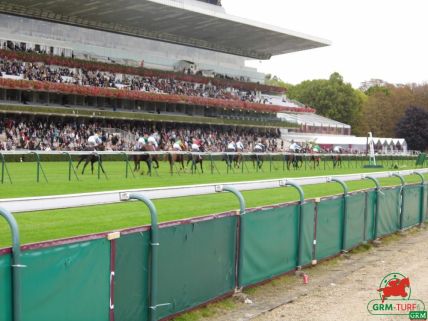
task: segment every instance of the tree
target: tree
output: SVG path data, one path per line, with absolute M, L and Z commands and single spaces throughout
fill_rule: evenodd
M 305 81 L 293 87 L 289 88 L 288 92 L 288 96 L 316 109 L 319 114 L 338 121 L 349 124 L 353 126 L 357 124 L 363 101 L 363 96 L 359 94 L 357 90 L 353 89 L 352 85 L 344 82 L 343 77 L 335 71 L 328 80 L 315 80 Z
M 415 150 L 424 151 L 428 149 L 428 112 L 422 108 L 418 107 L 409 107 L 406 111 L 403 117 L 399 121 L 396 127 L 396 133 L 397 137 L 404 138 L 408 145 L 409 149 Z
M 287 90 L 293 87 L 293 85 L 285 82 L 280 78 L 276 76 L 271 77 L 273 76 L 271 74 L 267 74 L 265 77 L 265 84 L 268 85 L 280 87 L 287 89 Z

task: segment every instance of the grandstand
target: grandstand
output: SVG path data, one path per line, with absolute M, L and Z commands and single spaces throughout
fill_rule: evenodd
M 13 2 L 0 0 L 0 110 L 4 113 L 3 122 L 7 122 L 17 114 L 32 115 L 38 123 L 47 124 L 55 123 L 58 131 L 82 120 L 97 119 L 100 126 L 109 126 L 119 119 L 132 121 L 134 132 L 123 133 L 123 127 L 110 130 L 120 132 L 122 137 L 135 137 L 136 131 L 141 133 L 166 123 L 180 124 L 190 127 L 195 124 L 214 126 L 229 126 L 219 131 L 235 137 L 239 131 L 246 137 L 253 128 L 264 129 L 260 132 L 281 132 L 280 138 L 286 141 L 306 141 L 305 133 L 350 136 L 351 127 L 315 114 L 315 109 L 285 97 L 285 89 L 264 84 L 264 75 L 255 69 L 245 66 L 248 59 L 265 60 L 277 55 L 330 45 L 328 41 L 296 32 L 229 15 L 218 0 L 167 0 L 87 1 L 79 0 L 68 3 L 61 1 L 17 0 Z M 0 127 L 0 138 L 6 146 L 24 146 L 12 142 L 7 143 Z M 202 131 L 209 132 L 218 127 L 200 127 Z M 19 140 L 20 133 L 15 134 L 14 142 Z M 34 121 L 24 117 L 24 123 Z M 249 130 L 236 130 L 240 126 Z

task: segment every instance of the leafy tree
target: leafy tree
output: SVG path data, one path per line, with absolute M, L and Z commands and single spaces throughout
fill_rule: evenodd
M 332 74 L 328 80 L 311 80 L 305 81 L 293 87 L 289 88 L 288 92 L 288 96 L 316 109 L 319 114 L 353 126 L 357 124 L 360 114 L 361 108 L 363 101 L 363 95 L 359 94 L 357 90 L 353 89 L 352 85 L 344 82 L 343 77 L 336 72 Z
M 397 137 L 406 139 L 409 149 L 416 150 L 424 151 L 428 149 L 428 112 L 422 108 L 418 107 L 411 107 L 406 110 L 405 114 L 399 121 L 396 127 L 396 133 Z
M 271 74 L 267 74 L 265 77 L 265 84 L 268 85 L 281 87 L 287 89 L 287 90 L 293 87 L 293 85 L 285 82 L 280 78 L 276 76 L 272 76 Z

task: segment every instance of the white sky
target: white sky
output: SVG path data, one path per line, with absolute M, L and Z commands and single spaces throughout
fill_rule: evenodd
M 277 75 L 285 81 L 294 84 L 309 79 L 328 78 L 331 73 L 337 71 L 356 88 L 364 81 L 377 78 L 393 83 L 417 83 L 428 82 L 428 0 L 311 0 L 221 0 L 228 13 L 330 40 L 333 44 L 329 47 L 298 52 L 275 57 L 268 61 L 250 63 L 262 72 Z

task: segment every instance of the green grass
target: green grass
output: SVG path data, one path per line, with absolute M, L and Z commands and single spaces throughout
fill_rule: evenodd
M 20 213 L 15 215 L 20 228 L 22 243 L 29 243 L 93 233 L 109 231 L 149 224 L 149 213 L 145 206 L 138 202 L 130 202 L 107 205 L 26 213 Z M 161 222 L 176 220 L 234 210 L 238 208 L 238 203 L 232 194 L 223 193 L 201 196 L 158 200 L 154 201 Z M 277 188 L 266 190 L 248 191 L 243 193 L 249 208 L 275 204 L 298 200 L 298 193 L 292 188 Z M 338 183 L 325 184 L 304 186 L 305 198 L 311 198 L 339 194 L 343 191 Z M 0 224 L 0 247 L 9 246 L 11 237 L 6 224 Z M 351 191 L 374 187 L 370 181 L 355 181 L 347 183 Z M 380 179 L 382 186 L 396 185 L 400 183 L 397 178 Z M 419 181 L 418 177 L 413 175 L 405 178 L 408 183 L 414 183 Z
M 361 169 L 361 165 L 366 162 L 343 161 L 343 168 L 334 170 L 332 163 L 327 161 L 325 167 L 322 161 L 320 168 L 315 170 L 308 167 L 295 171 L 283 171 L 283 163 L 279 161 L 273 161 L 271 167 L 269 161 L 265 161 L 262 171 L 256 171 L 248 161 L 243 174 L 240 168 L 228 173 L 225 162 L 214 162 L 219 172 L 215 171 L 212 175 L 209 161 L 204 162 L 204 174 L 198 174 L 192 175 L 188 173 L 171 176 L 169 172 L 169 164 L 161 161 L 158 176 L 154 172 L 152 177 L 137 174 L 135 179 L 130 173 L 128 179 L 125 178 L 125 162 L 104 162 L 104 166 L 108 176 L 108 180 L 102 175 L 99 181 L 97 175 L 97 168 L 95 164 L 94 176 L 90 172 L 89 165 L 84 176 L 79 173 L 80 181 L 76 181 L 74 176 L 72 181 L 68 182 L 68 162 L 43 162 L 42 165 L 49 182 L 44 181 L 42 174 L 40 174 L 40 183 L 36 182 L 36 162 L 7 163 L 13 184 L 9 184 L 5 177 L 6 184 L 0 185 L 0 198 L 8 198 L 38 196 L 115 190 L 186 185 L 268 179 L 292 177 L 328 175 L 379 171 L 379 169 Z M 416 163 L 413 161 L 404 161 L 399 165 L 404 169 L 411 168 Z M 385 170 L 390 170 L 391 163 L 385 162 Z M 141 163 L 142 169 L 146 170 L 146 163 Z

